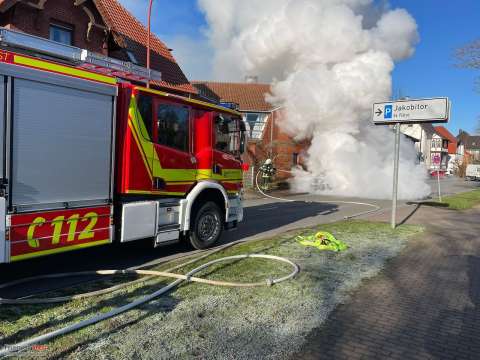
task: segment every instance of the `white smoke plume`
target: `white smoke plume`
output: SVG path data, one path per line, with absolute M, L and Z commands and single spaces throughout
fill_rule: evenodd
M 306 162 L 309 171 L 295 170 L 294 188 L 327 194 L 380 198 L 390 198 L 392 190 L 394 134 L 385 127 L 376 127 L 371 124 L 371 109 L 374 102 L 388 100 L 391 94 L 391 74 L 395 62 L 412 56 L 418 37 L 416 21 L 404 9 L 380 8 L 371 0 L 198 0 L 200 8 L 204 11 L 209 26 L 207 34 L 214 50 L 214 71 L 217 78 L 224 80 L 240 80 L 246 75 L 258 75 L 260 80 L 272 83 L 272 96 L 267 100 L 277 106 L 283 106 L 285 115 L 281 123 L 282 129 L 299 139 L 312 139 Z M 415 163 L 416 156 L 413 146 L 404 141 L 401 148 L 399 197 L 405 199 L 421 198 L 430 192 L 424 167 Z

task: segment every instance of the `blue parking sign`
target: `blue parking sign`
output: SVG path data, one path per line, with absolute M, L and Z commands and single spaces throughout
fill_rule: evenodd
M 393 105 L 385 105 L 384 110 L 384 119 L 392 119 L 393 113 Z

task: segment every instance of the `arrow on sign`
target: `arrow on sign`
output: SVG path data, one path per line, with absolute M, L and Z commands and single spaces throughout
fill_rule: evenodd
M 382 113 L 383 113 L 381 109 L 377 109 L 376 114 L 378 116 L 382 115 Z

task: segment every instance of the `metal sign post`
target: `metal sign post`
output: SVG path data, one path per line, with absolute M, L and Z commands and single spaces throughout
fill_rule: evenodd
M 394 160 L 394 165 L 393 184 L 392 207 L 391 225 L 392 229 L 396 229 L 396 215 L 397 205 L 398 183 L 399 165 L 400 143 L 400 128 L 401 124 L 397 122 L 396 127 L 395 137 Z
M 438 169 L 437 173 L 437 177 L 438 191 L 439 201 L 442 202 L 441 191 L 440 178 L 439 174 L 440 172 Z
M 439 172 L 440 174 L 441 166 L 441 155 L 439 154 L 435 154 L 433 157 L 433 163 L 437 168 L 438 166 L 437 173 L 437 181 L 438 193 L 439 201 L 442 202 L 441 192 L 440 177 Z
M 450 103 L 448 98 L 429 98 L 431 99 L 403 100 L 392 102 L 374 103 L 372 113 L 374 125 L 395 125 L 394 171 L 393 178 L 392 210 L 391 223 L 392 229 L 396 229 L 397 198 L 398 194 L 399 156 L 400 152 L 400 130 L 401 124 L 408 124 L 431 123 L 437 122 L 442 123 L 447 123 L 450 116 Z M 439 171 L 437 171 L 437 176 L 439 197 L 441 202 Z

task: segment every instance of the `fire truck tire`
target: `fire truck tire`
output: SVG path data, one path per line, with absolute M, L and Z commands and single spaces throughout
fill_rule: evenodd
M 202 250 L 211 246 L 217 242 L 221 235 L 223 227 L 222 213 L 218 205 L 214 202 L 207 202 L 196 211 L 194 212 L 193 221 L 189 235 L 191 245 L 196 249 Z

